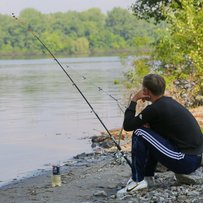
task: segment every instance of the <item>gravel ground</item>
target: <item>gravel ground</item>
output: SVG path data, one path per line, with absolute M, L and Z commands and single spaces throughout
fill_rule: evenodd
M 203 172 L 202 168 L 198 168 L 197 179 L 197 183 L 193 182 L 191 185 L 181 184 L 175 180 L 173 173 L 164 169 L 156 172 L 154 185 L 149 187 L 148 191 L 141 191 L 129 196 L 120 199 L 116 197 L 116 192 L 123 187 L 124 187 L 131 174 L 130 167 L 125 163 L 116 161 L 113 152 L 107 152 L 100 154 L 93 153 L 89 154 L 84 153 L 76 156 L 74 159 L 68 161 L 61 169 L 62 187 L 51 187 L 51 170 L 39 176 L 24 179 L 1 188 L 0 191 L 0 202 L 5 203 L 65 203 L 125 203 L 170 203 L 174 202 L 179 203 L 199 203 L 203 202 L 203 186 L 201 181 Z

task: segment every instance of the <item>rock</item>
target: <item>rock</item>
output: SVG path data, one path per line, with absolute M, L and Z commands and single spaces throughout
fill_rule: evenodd
M 100 146 L 104 148 L 110 148 L 115 145 L 114 144 L 112 141 L 111 141 L 106 141 L 100 144 Z
M 93 147 L 99 146 L 105 148 L 110 148 L 114 146 L 114 143 L 111 138 L 110 135 L 105 132 L 101 132 L 101 135 L 99 136 L 95 136 L 91 137 L 92 144 L 92 148 Z M 125 140 L 129 138 L 129 136 L 130 138 L 132 133 L 127 132 L 121 129 L 112 129 L 114 130 L 110 130 L 111 135 L 112 135 L 115 140 Z
M 94 194 L 92 195 L 99 197 L 97 196 L 103 197 L 107 197 L 107 193 L 104 191 L 103 190 L 99 191 L 94 192 Z
M 80 159 L 78 160 L 82 159 L 81 160 L 87 159 L 93 157 L 94 154 L 92 153 L 84 153 L 86 152 L 79 154 L 75 156 L 74 155 L 74 159 Z
M 104 149 L 100 147 L 97 147 L 93 148 L 94 153 L 97 154 L 103 154 L 104 153 Z
M 199 196 L 201 194 L 199 192 L 195 191 L 191 191 L 186 194 L 189 196 Z
M 109 136 L 103 135 L 99 136 L 93 136 L 91 140 L 93 144 L 94 143 L 98 143 L 103 142 L 108 139 L 110 139 Z
M 110 199 L 116 199 L 116 195 L 112 195 L 111 194 Z
M 175 174 L 176 179 L 178 183 L 185 184 L 189 184 L 187 185 L 194 184 L 202 184 L 203 182 L 203 168 L 201 167 L 199 168 L 194 172 L 188 175 L 182 174 Z
M 86 153 L 82 153 L 77 155 L 73 158 L 78 159 L 84 159 L 86 157 Z
M 158 163 L 156 168 L 156 172 L 164 172 L 168 171 L 168 169 L 160 163 Z

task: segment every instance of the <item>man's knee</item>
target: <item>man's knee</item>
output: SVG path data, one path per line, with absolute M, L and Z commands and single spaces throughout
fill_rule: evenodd
M 132 143 L 134 143 L 138 141 L 139 137 L 138 130 L 137 132 L 138 129 L 134 131 L 132 135 Z
M 138 148 L 136 147 L 144 142 L 144 140 L 142 136 L 141 136 L 137 133 L 135 132 L 139 132 L 137 130 L 133 132 L 132 137 L 132 149 Z
M 140 131 L 144 130 L 146 128 L 141 128 L 143 127 L 137 129 L 133 132 L 133 136 L 139 136 L 140 135 Z

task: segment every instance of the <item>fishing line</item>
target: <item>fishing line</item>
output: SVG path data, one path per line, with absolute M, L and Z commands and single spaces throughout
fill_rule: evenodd
M 122 150 L 120 145 L 116 142 L 115 138 L 113 137 L 108 129 L 99 116 L 94 109 L 85 96 L 81 91 L 80 89 L 68 73 L 59 61 L 54 55 L 51 51 L 44 43 L 34 32 L 31 28 L 30 28 L 26 30 L 29 31 L 41 44 L 48 52 L 60 67 L 62 70 L 66 75 L 72 83 L 73 87 L 74 85 L 75 87 L 85 101 L 97 118 L 108 134 L 117 148 L 120 152 L 121 154 L 124 158 L 130 167 L 132 168 L 132 164 L 131 161 L 130 161 Z M 26 24 L 20 20 L 12 13 L 12 17 L 24 27 L 26 27 Z
M 115 101 L 116 101 L 117 104 L 122 113 L 124 113 L 125 112 L 122 107 L 122 106 L 126 108 L 124 109 L 128 108 L 122 104 L 118 99 L 108 92 L 103 89 L 99 86 L 98 86 L 93 83 L 91 83 L 91 85 L 97 88 L 99 92 L 101 91 L 107 95 L 108 96 Z M 65 66 L 68 68 L 69 68 L 78 75 L 84 80 L 87 80 L 87 77 L 83 75 L 79 72 L 74 69 L 68 65 Z M 123 127 L 122 127 L 119 132 L 118 135 L 118 142 L 119 146 L 121 144 L 122 134 L 124 130 Z M 131 100 L 131 95 L 128 101 L 128 106 Z
M 104 93 L 116 102 L 118 106 L 122 113 L 123 113 L 125 112 L 122 107 L 124 107 L 126 109 L 127 107 L 122 104 L 119 100 L 107 91 L 102 88 L 103 87 L 98 86 L 93 83 L 91 83 L 91 85 L 97 88 L 99 92 L 103 92 Z M 82 78 L 83 80 L 87 80 L 87 77 L 83 75 L 69 66 L 70 65 L 66 65 L 67 68 L 69 68 Z
M 126 109 L 127 107 L 122 104 L 118 99 L 108 92 L 103 89 L 99 86 L 98 86 L 93 83 L 91 83 L 91 85 L 97 88 L 99 92 L 101 91 L 107 95 L 108 96 L 115 101 L 116 101 L 117 104 L 122 113 L 124 113 L 125 112 L 122 107 L 122 106 Z M 78 75 L 84 80 L 87 80 L 87 77 L 83 75 L 79 72 L 74 69 L 68 65 L 65 66 L 70 69 Z M 122 127 L 119 132 L 118 135 L 118 142 L 119 146 L 121 144 L 122 134 L 124 130 L 123 127 Z M 131 94 L 128 101 L 128 105 L 130 104 L 131 98 Z

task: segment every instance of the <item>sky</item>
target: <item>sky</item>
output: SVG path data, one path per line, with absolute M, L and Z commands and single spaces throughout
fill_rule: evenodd
M 15 15 L 19 15 L 20 11 L 21 11 L 26 8 L 33 8 L 43 13 L 53 13 L 61 11 L 59 12 L 74 11 L 82 11 L 86 10 L 90 8 L 94 8 L 96 7 L 101 9 L 101 11 L 105 13 L 115 7 L 119 7 L 128 9 L 132 3 L 133 3 L 137 0 L 0 0 L 0 14 L 6 14 L 10 15 L 15 12 Z

